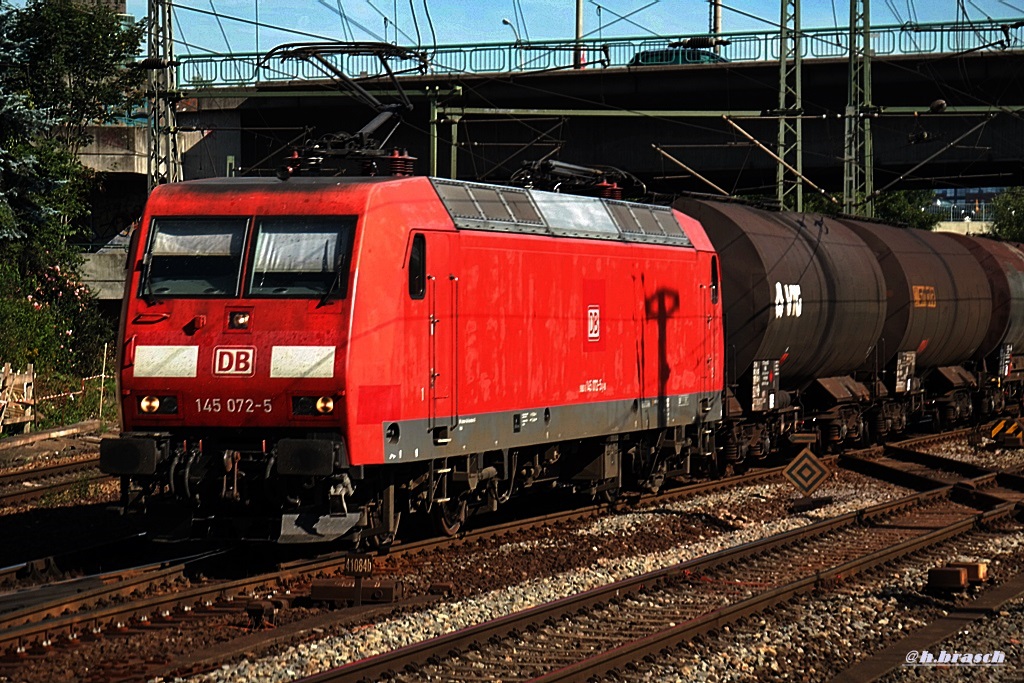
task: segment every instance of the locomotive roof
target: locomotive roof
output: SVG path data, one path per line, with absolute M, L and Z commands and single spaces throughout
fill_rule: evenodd
M 335 177 L 321 176 L 298 176 L 282 180 L 275 177 L 221 177 L 200 179 L 159 186 L 162 188 L 183 187 L 207 189 L 215 191 L 229 191 L 236 190 L 242 187 L 248 189 L 256 188 L 265 189 L 280 188 L 284 190 L 293 189 L 297 186 L 311 188 L 320 188 L 329 186 L 393 182 L 401 178 L 389 176 L 376 177 L 344 176 Z
M 534 234 L 660 244 L 691 247 L 691 242 L 669 207 L 529 189 L 436 178 L 424 178 L 431 183 L 458 229 Z M 173 192 L 175 187 L 195 191 L 217 193 L 248 190 L 292 192 L 300 189 L 319 190 L 332 186 L 347 186 L 410 181 L 413 177 L 318 177 L 294 177 L 284 180 L 268 177 L 220 178 L 202 179 L 179 184 L 161 186 L 160 192 Z
M 435 178 L 430 179 L 458 229 L 536 234 L 662 244 L 691 247 L 691 242 L 677 220 L 671 208 L 599 198 L 549 192 L 513 187 L 482 184 Z

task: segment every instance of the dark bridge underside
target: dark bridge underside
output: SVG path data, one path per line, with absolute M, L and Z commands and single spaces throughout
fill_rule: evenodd
M 531 74 L 436 76 L 402 80 L 414 105 L 387 146 L 404 148 L 418 159 L 416 173 L 429 173 L 430 137 L 428 87 L 439 87 L 438 175 L 449 175 L 453 115 L 461 108 L 496 108 L 515 112 L 463 114 L 458 120 L 457 176 L 463 180 L 505 181 L 526 160 L 536 160 L 557 150 L 552 157 L 575 164 L 615 166 L 630 171 L 660 191 L 710 191 L 708 186 L 651 148 L 654 143 L 730 192 L 774 194 L 776 164 L 721 118 L 721 113 L 771 110 L 778 107 L 778 63 L 731 63 L 723 64 L 586 70 Z M 873 103 L 883 109 L 874 121 L 875 187 L 885 186 L 986 119 L 980 111 L 993 106 L 996 112 L 989 121 L 900 183 L 897 187 L 969 187 L 1023 184 L 1024 128 L 1018 110 L 1024 106 L 1024 51 L 930 57 L 889 57 L 873 61 Z M 242 99 L 215 98 L 216 92 L 197 93 L 198 111 L 179 114 L 179 124 L 215 131 L 186 154 L 186 178 L 224 175 L 226 155 L 234 155 L 239 174 L 270 175 L 289 150 L 288 143 L 340 131 L 355 132 L 373 117 L 373 111 L 349 97 L 337 94 L 329 84 L 305 82 L 292 86 L 266 86 L 246 91 Z M 842 189 L 844 118 L 847 96 L 846 60 L 804 61 L 804 172 L 814 182 L 837 194 Z M 778 124 L 775 119 L 735 119 L 739 125 L 774 150 Z M 708 116 L 629 116 L 625 111 L 708 112 Z M 928 114 L 929 105 L 939 98 L 948 103 L 946 114 Z M 529 117 L 520 110 L 559 110 Z M 584 115 L 589 111 L 623 115 Z M 927 141 L 912 144 L 912 136 Z M 313 131 L 303 139 L 305 126 Z

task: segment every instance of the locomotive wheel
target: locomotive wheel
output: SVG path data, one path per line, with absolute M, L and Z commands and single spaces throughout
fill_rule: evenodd
M 457 535 L 460 531 L 467 518 L 467 502 L 462 500 L 452 500 L 447 502 L 435 504 L 432 511 L 433 521 L 438 532 L 449 537 Z
M 397 528 L 401 520 L 401 513 L 397 513 L 395 523 L 396 531 L 385 533 L 377 533 L 365 537 L 361 539 L 361 543 L 366 551 L 376 551 L 385 550 L 391 547 L 396 539 L 397 535 Z M 374 513 L 371 517 L 375 523 L 382 523 L 378 514 Z

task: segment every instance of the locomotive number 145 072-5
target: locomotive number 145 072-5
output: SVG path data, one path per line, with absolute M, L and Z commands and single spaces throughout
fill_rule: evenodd
M 235 413 L 270 413 L 272 409 L 272 400 L 268 398 L 260 400 L 249 398 L 195 398 L 197 412 L 216 413 L 224 412 Z

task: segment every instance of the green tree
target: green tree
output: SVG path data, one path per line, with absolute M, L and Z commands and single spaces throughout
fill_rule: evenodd
M 74 155 L 92 140 L 87 126 L 114 121 L 118 117 L 123 117 L 132 105 L 140 100 L 144 72 L 130 66 L 137 55 L 144 28 L 144 23 L 125 24 L 121 17 L 100 3 L 87 3 L 80 0 L 29 0 L 17 20 L 17 34 L 27 43 L 26 58 L 21 70 L 21 85 L 31 96 L 35 107 L 48 113 L 52 124 L 44 135 L 57 140 Z
M 33 106 L 47 115 L 49 124 L 36 136 L 33 144 L 41 163 L 48 164 L 41 172 L 53 185 L 37 195 L 45 214 L 33 223 L 36 234 L 31 235 L 33 244 L 45 244 L 50 256 L 70 270 L 76 258 L 52 242 L 91 241 L 88 198 L 102 179 L 78 161 L 80 151 L 92 141 L 91 126 L 111 122 L 124 115 L 140 98 L 145 72 L 132 66 L 144 32 L 144 23 L 128 23 L 100 2 L 81 0 L 29 0 L 15 22 L 14 33 L 25 45 L 25 58 L 12 74 L 21 90 L 28 94 Z M 32 270 L 41 265 L 30 258 L 22 258 L 21 263 Z
M 79 162 L 77 154 L 90 139 L 87 126 L 112 120 L 136 95 L 143 73 L 130 67 L 129 59 L 137 53 L 142 25 L 124 25 L 110 9 L 71 0 L 30 0 L 22 10 L 0 0 L 0 360 L 20 365 L 33 361 L 45 376 L 38 383 L 56 389 L 64 376 L 80 378 L 98 371 L 104 341 L 112 337 L 112 328 L 102 320 L 93 297 L 81 282 L 78 272 L 82 258 L 73 242 L 79 235 L 75 222 L 86 216 L 94 176 Z
M 927 230 L 933 230 L 941 217 L 926 210 L 935 201 L 934 193 L 930 190 L 901 190 L 882 193 L 874 200 L 875 210 L 875 219 L 896 226 Z M 835 216 L 842 214 L 842 207 L 815 193 L 805 195 L 805 211 Z
M 940 220 L 940 216 L 926 210 L 934 203 L 934 192 L 930 190 L 903 190 L 883 193 L 875 199 L 875 216 L 880 220 L 889 224 L 925 230 L 932 230 Z
M 1019 242 L 1024 241 L 1024 188 L 1018 187 L 1012 187 L 1006 189 L 994 198 L 992 203 L 993 223 L 993 230 L 995 234 L 1004 239 Z
M 18 86 L 18 66 L 27 60 L 27 42 L 18 38 L 16 34 L 17 13 L 9 4 L 0 0 L 0 240 L 11 240 L 25 236 L 20 226 L 26 216 L 31 216 L 36 212 L 29 195 L 32 189 L 37 189 L 36 159 L 27 143 L 42 131 L 46 122 L 45 116 L 33 108 L 29 94 Z

